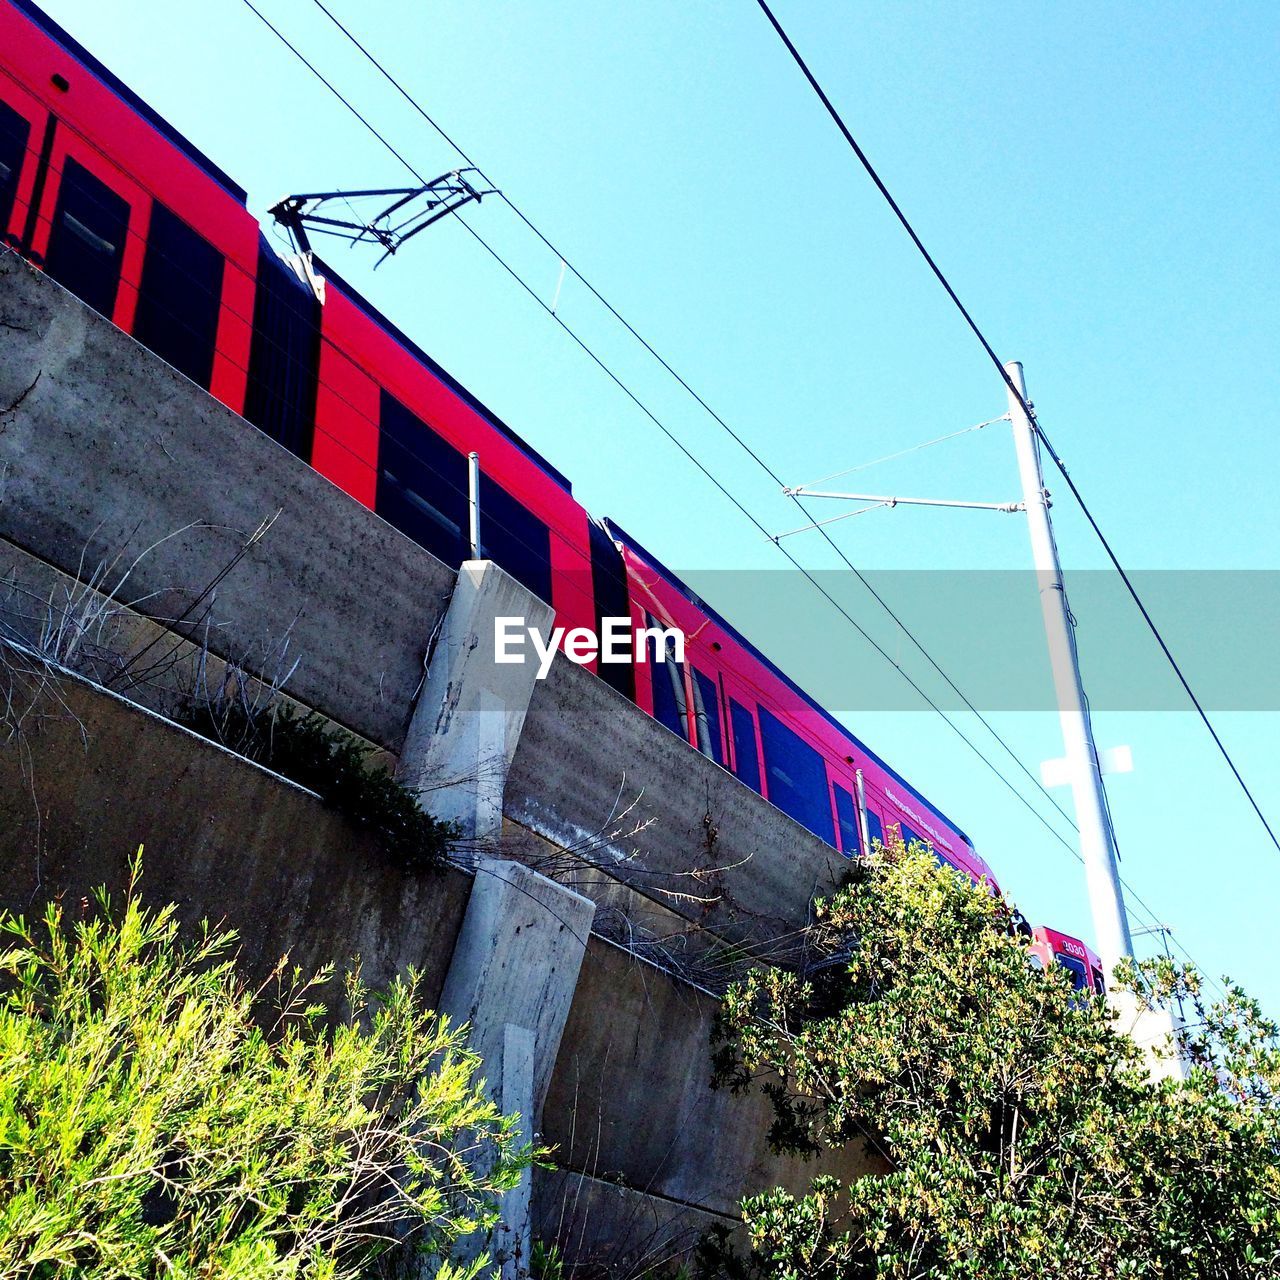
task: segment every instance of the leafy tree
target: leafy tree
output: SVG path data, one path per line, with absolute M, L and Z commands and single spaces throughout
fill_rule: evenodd
M 1276 1026 L 1235 986 L 1215 1005 L 1205 1007 L 1197 974 L 1164 962 L 1131 967 L 1119 977 L 1125 989 L 1155 1000 L 1179 993 L 1192 1001 L 1197 1018 L 1186 1034 L 1189 1079 L 1151 1082 L 1134 1042 L 1115 1031 L 1104 999 L 1075 993 L 1064 971 L 1034 969 L 1001 900 L 938 864 L 926 848 L 896 846 L 859 861 L 848 886 L 817 907 L 806 973 L 759 969 L 731 989 L 722 1007 L 716 1075 L 740 1090 L 760 1081 L 774 1104 L 773 1145 L 803 1153 L 860 1142 L 880 1169 L 847 1183 L 825 1175 L 798 1197 L 779 1189 L 743 1201 L 750 1256 L 704 1249 L 720 1275 L 854 1279 L 860 1277 L 1089 1280 L 1116 1277 L 1273 1277 L 1280 1273 L 1280 1062 Z
M 514 1185 L 529 1156 L 518 1144 L 513 1123 L 486 1100 L 474 1075 L 478 1062 L 444 1020 L 423 1009 L 415 973 L 374 998 L 354 971 L 345 978 L 346 1016 L 330 1018 L 317 998 L 331 973 L 305 978 L 283 961 L 268 986 L 251 990 L 233 968 L 233 933 L 204 930 L 194 943 L 181 941 L 173 907 L 147 910 L 132 886 L 120 912 L 100 893 L 98 911 L 74 925 L 52 904 L 38 930 L 19 918 L 0 916 L 0 1256 L 2 1280 L 52 1280 L 56 1277 L 198 1280 L 339 1280 L 366 1274 L 377 1259 L 409 1244 L 442 1256 L 456 1239 L 492 1224 L 496 1194 Z M 474 1272 L 445 1262 L 437 1275 L 455 1278 Z

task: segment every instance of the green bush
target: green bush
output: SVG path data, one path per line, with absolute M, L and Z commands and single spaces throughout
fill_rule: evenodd
M 938 865 L 927 848 L 898 846 L 858 861 L 853 884 L 818 906 L 808 936 L 815 962 L 807 974 L 760 969 L 729 990 L 722 1008 L 717 1074 L 739 1089 L 762 1087 L 776 1114 L 771 1139 L 779 1150 L 807 1154 L 841 1146 L 864 1149 L 866 1174 L 847 1180 L 820 1176 L 803 1196 L 774 1188 L 742 1203 L 751 1255 L 741 1259 L 714 1239 L 702 1251 L 704 1274 L 786 1280 L 1041 1280 L 1094 1280 L 1146 1276 L 1177 1280 L 1268 1280 L 1280 1273 L 1280 1029 L 1234 985 L 1216 1005 L 1203 1002 L 1198 974 L 1163 961 L 1128 966 L 1113 986 L 1154 1001 L 1180 995 L 1196 1012 L 1182 1036 L 1188 1078 L 1152 1080 L 1134 1041 L 1116 1031 L 1105 999 L 1074 993 L 1064 969 L 1033 969 L 999 899 Z
M 267 988 L 249 989 L 231 962 L 234 935 L 203 929 L 195 942 L 180 941 L 173 907 L 147 910 L 132 885 L 122 910 L 114 913 L 104 893 L 90 917 L 72 926 L 60 906 L 50 906 L 38 930 L 19 917 L 0 916 L 0 1276 L 7 1280 L 138 1278 L 142 1280 L 353 1280 L 394 1250 L 424 1250 L 443 1258 L 457 1239 L 493 1225 L 495 1196 L 514 1185 L 530 1154 L 518 1146 L 513 1123 L 485 1099 L 459 1032 L 422 1007 L 415 974 L 374 997 L 354 972 L 345 979 L 346 1015 L 331 1018 L 317 999 L 330 973 L 305 978 L 282 961 Z M 445 1261 L 438 1276 L 470 1273 Z

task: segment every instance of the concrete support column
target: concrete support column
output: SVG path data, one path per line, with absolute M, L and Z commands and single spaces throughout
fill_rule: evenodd
M 1130 992 L 1117 992 L 1111 994 L 1114 1028 L 1132 1038 L 1142 1052 L 1150 1080 L 1157 1082 L 1166 1078 L 1184 1082 L 1188 1075 L 1188 1063 L 1178 1046 L 1183 1024 L 1170 1009 L 1145 1006 Z
M 401 754 L 398 776 L 419 794 L 435 816 L 458 822 L 465 836 L 477 839 L 496 838 L 501 831 L 503 791 L 536 680 L 537 662 L 495 663 L 495 619 L 516 616 L 545 635 L 551 632 L 554 610 L 491 561 L 463 562 L 420 695 L 417 699 Z
M 534 1139 L 574 993 L 595 910 L 592 901 L 516 862 L 484 858 L 480 863 L 438 1008 L 453 1021 L 470 1025 L 469 1045 L 483 1060 L 488 1093 L 505 1113 L 519 1112 L 526 1141 Z M 505 1195 L 501 1220 L 492 1245 L 505 1280 L 529 1275 L 531 1172 L 527 1170 L 520 1186 Z

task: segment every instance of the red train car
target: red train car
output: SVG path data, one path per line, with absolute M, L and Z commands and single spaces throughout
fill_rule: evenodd
M 848 857 L 892 833 L 929 843 L 938 858 L 998 891 L 994 875 L 963 832 L 623 531 L 588 517 L 564 476 L 323 263 L 281 260 L 245 207 L 245 192 L 28 0 L 0 0 L 0 234 L 4 241 L 198 384 L 448 564 L 467 556 L 467 454 L 481 456 L 484 551 L 555 608 L 559 625 L 598 627 L 601 617 L 630 616 L 637 629 L 655 621 L 686 634 L 684 662 L 663 651 L 641 666 L 602 664 L 598 673 L 658 720 Z M 1035 932 L 1035 954 L 1100 981 L 1096 955 L 1077 941 L 1043 928 Z
M 13 0 L 0 6 L 0 237 L 238 412 L 245 404 L 259 230 L 244 206 L 245 192 L 34 7 Z
M 1033 961 L 1046 969 L 1055 964 L 1067 970 L 1076 990 L 1101 994 L 1106 991 L 1101 958 L 1084 942 L 1046 926 L 1038 926 L 1033 930 L 1030 951 Z
M 999 891 L 994 875 L 963 831 L 790 679 L 761 652 L 619 527 L 608 526 L 623 549 L 636 627 L 655 622 L 681 630 L 686 638 L 683 664 L 671 652 L 653 653 L 637 683 L 636 700 L 645 710 L 848 857 L 892 833 L 909 843 L 916 838 L 930 845 L 938 858 Z

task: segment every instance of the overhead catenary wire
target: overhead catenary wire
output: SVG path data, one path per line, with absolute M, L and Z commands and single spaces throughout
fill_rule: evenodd
M 804 490 L 837 478 L 856 473 L 890 461 L 895 460 L 982 429 L 998 422 L 1007 421 L 1009 417 L 1007 413 L 973 425 L 870 460 L 820 477 L 814 480 L 793 488 Z
M 770 532 L 639 398 L 516 270 L 459 214 L 455 220 L 554 321 L 749 522 L 765 538 L 773 542 Z M 1020 802 L 1065 848 L 1072 849 L 1071 845 L 1007 778 L 991 760 L 884 647 L 880 645 L 791 553 L 779 546 L 779 551 L 859 634 L 890 665 Z M 1074 827 L 1068 815 L 944 671 L 835 543 L 828 540 L 838 555 L 945 680 L 1064 819 Z M 416 178 L 425 181 L 415 167 L 250 0 L 242 2 L 345 108 Z M 752 457 L 780 489 L 784 487 L 780 477 L 625 320 L 598 292 L 601 302 L 654 357 Z M 319 0 L 313 0 L 398 90 L 409 102 L 413 100 Z M 415 103 L 416 109 L 491 186 L 495 182 Z M 574 265 L 521 214 L 520 216 L 549 248 L 556 252 L 578 279 L 585 281 Z M 791 497 L 808 518 L 812 516 L 798 499 Z
M 766 539 L 770 536 L 765 528 L 754 516 L 659 419 L 652 413 L 583 340 L 542 298 L 461 216 L 457 214 L 456 219 L 520 286 L 541 307 L 558 323 L 572 339 L 636 405 L 713 485 Z M 783 548 L 778 548 L 788 560 L 828 601 L 846 620 L 908 683 L 1012 793 L 1019 802 L 1078 860 L 1081 855 L 1016 788 L 910 676 L 892 656 L 873 640 L 849 613 L 822 586 L 811 573 Z M 514 204 L 506 195 L 499 191 L 500 197 L 544 244 L 558 256 L 564 265 L 601 303 L 646 350 L 753 459 L 779 486 L 783 487 L 780 479 L 746 441 L 742 439 L 661 355 L 656 351 L 551 242 Z M 243 1 L 263 23 L 307 68 L 364 126 L 384 147 L 421 181 L 421 174 L 359 110 L 264 16 L 250 0 Z M 911 633 L 833 541 L 822 531 L 823 535 L 841 558 L 953 689 L 1042 793 L 1049 795 L 1042 785 L 951 680 Z M 420 106 L 326 7 L 321 0 L 312 0 L 342 31 L 347 37 L 412 106 L 468 164 L 473 165 L 489 185 L 496 185 L 472 159 Z M 1158 916 L 1126 881 L 1125 886 L 1153 920 L 1158 920 Z M 1074 823 L 1052 796 L 1048 796 L 1054 807 L 1074 827 Z M 1194 959 L 1179 941 L 1175 941 L 1181 952 L 1194 963 Z M 808 512 L 794 495 L 790 495 L 802 511 Z M 997 359 L 996 363 L 1007 383 L 1007 377 Z M 994 355 L 988 346 L 989 354 Z
M 394 90 L 489 186 L 496 188 L 498 197 L 559 261 L 563 270 L 567 269 L 664 370 L 711 417 L 780 490 L 787 488 L 778 474 L 740 433 L 736 431 L 591 282 L 564 252 L 544 234 L 476 160 L 457 142 L 322 0 L 312 2 Z M 822 527 L 818 531 L 836 555 L 980 723 L 1024 775 L 1073 830 L 1077 828 L 1074 820 L 972 702 L 828 533 Z M 556 300 L 548 309 L 537 292 L 524 287 L 567 332 L 571 332 L 558 315 L 560 289 L 557 285 Z M 814 518 L 799 496 L 788 493 L 788 497 L 811 522 Z M 490 246 L 461 218 L 457 219 L 487 250 Z M 525 284 L 512 270 L 513 277 Z
M 1150 614 L 1132 581 L 1037 418 L 1033 406 L 1017 387 L 986 337 L 892 195 L 810 68 L 765 0 L 755 0 L 758 5 L 869 176 L 982 347 L 1008 389 L 1029 419 L 1035 432 L 1061 475 L 1151 633 L 1275 848 L 1280 853 L 1280 841 Z

